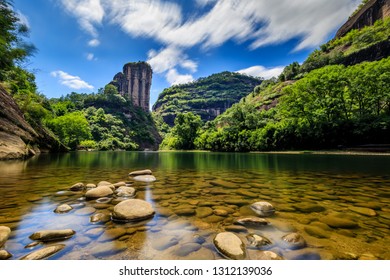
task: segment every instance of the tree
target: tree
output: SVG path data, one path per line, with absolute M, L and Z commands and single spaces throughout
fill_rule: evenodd
M 116 86 L 115 88 L 115 86 L 111 84 L 107 84 L 104 89 L 104 94 L 109 95 L 115 95 L 119 94 L 117 88 Z
M 177 149 L 191 150 L 195 148 L 194 140 L 198 137 L 200 129 L 203 123 L 200 116 L 196 115 L 191 112 L 187 113 L 179 113 L 176 117 L 175 122 L 174 120 L 175 125 L 170 132 L 166 137 L 161 145 L 168 148 Z
M 66 114 L 48 121 L 48 125 L 55 133 L 59 138 L 62 143 L 66 145 L 72 149 L 76 149 L 79 144 L 84 140 L 90 140 L 92 137 L 90 127 L 88 122 L 84 114 L 79 111 Z
M 31 44 L 25 42 L 22 37 L 28 33 L 28 29 L 26 25 L 21 24 L 19 19 L 13 10 L 10 1 L 4 0 L 0 0 L 0 62 L 0 81 L 6 80 L 7 76 L 7 72 L 12 69 L 15 65 L 15 63 L 19 63 L 23 61 L 30 55 L 35 51 L 35 47 Z

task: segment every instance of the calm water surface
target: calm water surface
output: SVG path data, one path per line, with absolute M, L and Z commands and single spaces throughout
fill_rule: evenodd
M 313 155 L 309 154 L 291 155 L 255 154 L 124 152 L 80 152 L 57 155 L 42 155 L 26 161 L 12 161 L 0 162 L 0 225 L 11 227 L 12 233 L 4 248 L 14 255 L 11 259 L 18 259 L 31 252 L 52 244 L 65 244 L 65 248 L 49 259 L 221 259 L 213 244 L 215 234 L 229 229 L 234 231 L 245 242 L 247 234 L 256 233 L 271 239 L 273 245 L 268 249 L 287 259 L 390 259 L 390 156 Z M 113 196 L 109 204 L 84 199 L 84 192 L 68 192 L 69 187 L 78 182 L 98 184 L 102 180 L 114 183 L 122 181 L 131 182 L 128 176 L 129 171 L 150 168 L 158 181 L 151 184 L 136 183 L 132 185 L 137 191 L 136 197 L 151 202 L 157 214 L 151 219 L 137 223 L 120 224 L 110 221 L 103 223 L 90 223 L 90 217 L 97 213 L 111 214 L 113 207 L 122 200 Z M 270 225 L 259 228 L 231 228 L 238 217 L 256 215 L 248 206 L 257 201 L 269 201 L 276 209 L 275 215 L 268 218 Z M 25 247 L 33 242 L 28 236 L 39 230 L 71 228 L 77 232 L 72 238 L 56 242 L 35 244 Z M 287 249 L 280 245 L 281 238 L 291 232 L 298 232 L 306 241 L 306 247 L 295 250 Z M 75 208 L 67 214 L 57 214 L 52 211 L 63 202 L 71 205 Z M 261 251 L 248 248 L 248 259 L 261 258 Z

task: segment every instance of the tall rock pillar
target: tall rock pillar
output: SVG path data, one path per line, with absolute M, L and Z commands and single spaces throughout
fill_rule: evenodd
M 148 63 L 144 62 L 139 62 L 135 63 L 128 63 L 124 65 L 123 69 L 123 73 L 119 73 L 115 75 L 114 80 L 110 83 L 117 87 L 119 93 L 123 96 L 127 98 L 132 101 L 133 105 L 143 108 L 145 111 L 149 111 L 150 93 L 151 86 L 152 82 L 152 68 Z

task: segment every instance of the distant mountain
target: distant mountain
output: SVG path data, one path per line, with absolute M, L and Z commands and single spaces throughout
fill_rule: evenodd
M 263 81 L 260 79 L 237 73 L 227 72 L 222 72 L 205 78 L 201 78 L 194 82 L 186 84 L 173 86 L 163 90 L 153 107 L 153 111 L 157 117 L 162 117 L 163 121 L 170 126 L 174 126 L 174 119 L 178 113 L 191 112 L 201 117 L 203 121 L 209 121 L 214 119 L 240 100 L 243 97 L 252 92 L 254 88 Z

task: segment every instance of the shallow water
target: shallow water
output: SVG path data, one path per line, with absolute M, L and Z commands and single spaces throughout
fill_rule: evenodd
M 12 233 L 4 248 L 13 255 L 12 259 L 18 259 L 35 250 L 54 244 L 65 244 L 65 248 L 48 259 L 222 259 L 212 243 L 216 233 L 231 229 L 246 243 L 246 234 L 256 233 L 266 237 L 274 243 L 268 249 L 287 259 L 390 259 L 390 156 L 315 155 L 307 154 L 298 155 L 158 152 L 80 152 L 67 154 L 43 155 L 24 161 L 12 161 L 0 162 L 0 225 L 11 227 Z M 121 181 L 132 182 L 128 176 L 129 171 L 150 168 L 158 181 L 151 184 L 136 183 L 132 185 L 137 191 L 136 197 L 151 202 L 156 212 L 152 219 L 137 223 L 118 224 L 110 220 L 105 223 L 90 223 L 90 216 L 97 213 L 111 214 L 113 206 L 122 200 L 115 197 L 108 203 L 99 203 L 94 200 L 85 200 L 83 192 L 68 192 L 69 187 L 78 182 L 97 183 L 104 180 L 113 183 Z M 257 215 L 248 207 L 256 201 L 268 201 L 276 208 L 276 214 L 268 218 L 270 225 L 259 228 L 230 227 L 238 217 Z M 77 233 L 67 240 L 29 245 L 33 242 L 28 236 L 39 230 L 72 228 Z M 281 242 L 281 237 L 291 232 L 298 232 L 306 241 L 306 247 L 296 250 L 286 249 Z M 52 211 L 63 202 L 71 205 L 75 208 L 67 214 L 57 214 Z M 247 259 L 261 258 L 261 251 L 247 247 Z M 331 220 L 336 217 L 347 224 L 335 225 Z

